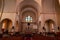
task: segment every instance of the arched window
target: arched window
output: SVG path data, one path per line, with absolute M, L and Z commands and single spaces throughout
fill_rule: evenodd
M 30 16 L 28 16 L 25 18 L 26 22 L 32 22 L 32 17 Z

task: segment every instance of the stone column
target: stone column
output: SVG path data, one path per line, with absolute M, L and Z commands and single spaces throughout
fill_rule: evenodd
M 2 34 L 2 25 L 0 20 L 0 34 Z

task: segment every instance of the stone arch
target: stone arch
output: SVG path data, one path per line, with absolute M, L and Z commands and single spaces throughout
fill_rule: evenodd
M 28 16 L 32 16 L 32 17 L 35 16 L 34 18 L 35 18 L 36 21 L 35 21 L 35 25 L 37 22 L 38 21 L 39 5 L 37 2 L 33 0 L 23 0 L 21 3 L 19 3 L 18 7 L 17 7 L 17 11 L 19 15 L 19 20 L 20 20 L 20 23 L 19 23 L 20 25 L 19 25 L 21 29 L 22 32 L 22 29 L 24 29 L 23 31 L 25 31 L 25 28 L 22 27 L 22 25 L 24 25 L 24 27 L 26 26 L 27 28 L 28 26 L 27 23 L 24 22 L 22 22 L 22 20 L 24 16 L 24 14 L 27 14 L 27 12 L 30 12 L 29 14 L 31 13 L 31 15 Z M 32 24 L 34 24 L 34 23 L 31 23 L 31 25 L 30 26 L 32 26 Z M 32 15 L 34 15 L 32 16 Z M 26 15 L 27 16 L 27 15 Z
M 27 7 L 31 7 L 37 10 L 38 12 L 39 6 L 39 5 L 36 1 L 32 0 L 26 0 L 22 1 L 20 4 L 19 2 L 18 9 L 21 10 Z
M 27 16 L 31 16 L 33 19 L 32 23 L 33 22 L 36 22 L 36 16 L 34 12 L 32 11 L 26 11 L 22 14 L 22 18 L 24 18 Z M 23 20 L 25 19 L 21 19 Z
M 19 4 L 17 7 L 17 11 L 20 15 L 20 18 L 23 13 L 20 12 L 26 8 L 31 8 L 35 10 L 36 12 L 35 11 L 36 17 L 38 15 L 39 11 L 39 5 L 36 1 L 32 0 L 24 0 L 20 3 Z
M 1 29 L 4 29 L 4 31 L 8 30 L 9 33 L 11 30 L 12 25 L 12 21 L 10 19 L 6 18 L 2 20 L 1 23 Z
M 22 7 L 21 10 L 21 11 L 25 9 L 26 8 L 31 8 L 35 10 L 37 13 L 37 10 L 34 6 L 30 5 L 26 5 Z
M 55 32 L 55 25 L 56 25 L 54 21 L 51 19 L 47 20 L 46 19 L 44 26 L 46 27 L 46 31 L 51 32 Z

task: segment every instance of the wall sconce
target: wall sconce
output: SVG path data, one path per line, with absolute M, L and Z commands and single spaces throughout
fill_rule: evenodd
M 46 29 L 47 28 L 43 27 L 43 30 L 46 31 Z

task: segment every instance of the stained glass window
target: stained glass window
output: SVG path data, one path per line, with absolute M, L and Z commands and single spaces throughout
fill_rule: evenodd
M 31 16 L 27 16 L 25 20 L 27 21 L 25 22 L 32 22 L 32 17 Z

